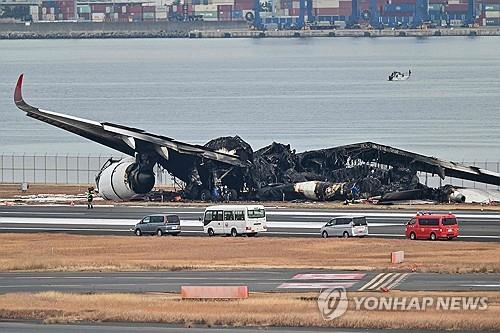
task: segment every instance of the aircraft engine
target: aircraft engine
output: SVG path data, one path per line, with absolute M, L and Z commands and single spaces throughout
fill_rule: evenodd
M 137 163 L 135 158 L 125 158 L 127 159 L 117 160 L 110 159 L 104 164 L 96 179 L 97 190 L 104 199 L 111 200 L 127 200 L 137 194 L 141 194 L 148 193 L 154 187 L 155 181 L 155 177 L 152 168 L 142 167 Z

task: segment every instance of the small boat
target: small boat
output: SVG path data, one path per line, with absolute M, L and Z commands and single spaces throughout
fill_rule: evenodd
M 409 69 L 408 74 L 395 71 L 390 74 L 388 78 L 388 81 L 404 81 L 409 79 L 411 75 L 411 69 L 410 71 Z

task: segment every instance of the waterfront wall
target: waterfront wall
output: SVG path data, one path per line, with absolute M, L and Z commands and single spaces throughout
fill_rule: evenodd
M 0 24 L 0 39 L 26 39 L 49 38 L 131 38 L 142 37 L 157 38 L 176 37 L 185 38 L 189 37 L 189 33 L 195 31 L 209 31 L 226 30 L 235 31 L 243 29 L 248 29 L 248 24 L 242 21 L 220 22 L 192 21 L 194 22 L 122 22 L 112 23 L 102 22 L 98 23 L 94 22 L 67 22 L 35 23 L 28 25 L 18 23 Z
M 500 36 L 500 28 L 484 27 L 479 28 L 401 29 L 365 30 L 348 29 L 340 30 L 299 30 L 259 31 L 249 30 L 247 23 L 239 21 L 217 22 L 194 21 L 192 22 L 148 22 L 120 23 L 70 22 L 22 24 L 0 24 L 0 39 L 38 39 L 89 38 L 267 38 L 318 37 L 429 37 L 452 36 Z

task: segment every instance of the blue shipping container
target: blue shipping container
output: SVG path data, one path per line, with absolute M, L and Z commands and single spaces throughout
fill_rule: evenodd
M 384 13 L 387 12 L 414 12 L 415 10 L 415 5 L 411 4 L 388 4 L 384 6 Z

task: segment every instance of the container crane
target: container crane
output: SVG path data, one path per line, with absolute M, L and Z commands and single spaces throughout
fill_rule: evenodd
M 352 10 L 350 20 L 350 24 L 351 26 L 357 24 L 359 20 L 359 19 L 358 0 L 352 0 Z
M 253 22 L 255 29 L 260 30 L 262 30 L 263 26 L 262 24 L 262 20 L 260 16 L 261 7 L 260 2 L 260 0 L 254 0 L 254 20 Z
M 377 5 L 377 0 L 370 0 L 370 25 L 375 28 L 376 26 L 377 28 L 380 24 L 379 19 L 379 15 Z
M 296 24 L 298 29 L 302 29 L 305 25 L 305 15 L 307 14 L 308 19 L 308 23 L 314 21 L 313 12 L 313 1 L 311 0 L 300 0 L 299 5 L 299 17 Z
M 468 7 L 466 20 L 468 21 L 465 23 L 473 25 L 475 22 L 475 7 L 474 0 L 468 0 Z
M 427 0 L 416 0 L 415 13 L 414 19 L 413 22 L 413 28 L 417 28 L 422 26 L 424 22 L 428 21 L 429 15 L 429 1 Z

